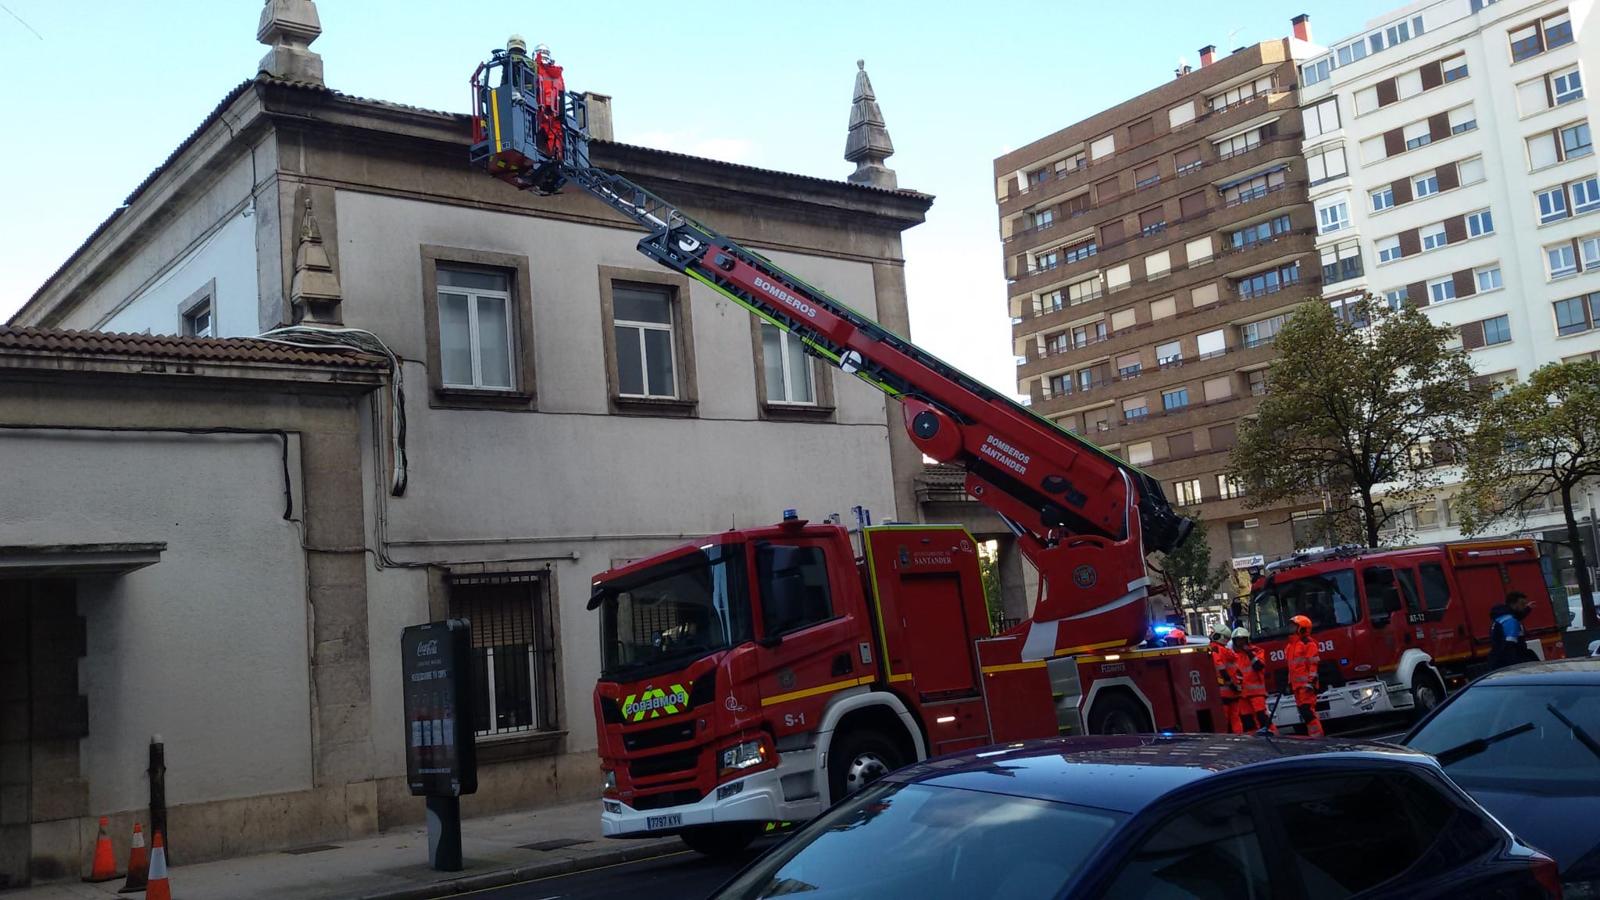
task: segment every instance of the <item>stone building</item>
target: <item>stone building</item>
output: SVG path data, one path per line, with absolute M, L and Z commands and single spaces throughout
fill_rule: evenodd
M 772 521 L 788 506 L 813 519 L 861 505 L 881 519 L 916 517 L 914 474 L 922 468 L 893 407 L 880 393 L 800 355 L 795 344 L 722 299 L 638 255 L 636 228 L 582 193 L 532 197 L 467 167 L 468 117 L 346 95 L 326 86 L 312 42 L 320 31 L 310 0 L 271 0 L 261 16 L 262 74 L 236 86 L 0 331 L 0 461 L 28 476 L 0 487 L 0 621 L 29 621 L 49 655 L 0 657 L 5 673 L 32 672 L 27 695 L 5 676 L 0 726 L 0 846 L 0 883 L 77 874 L 98 815 L 112 814 L 120 854 L 130 820 L 144 808 L 147 742 L 158 733 L 166 746 L 172 843 L 186 862 L 357 834 L 422 817 L 405 787 L 398 643 L 401 627 L 456 614 L 473 618 L 483 691 L 478 726 L 481 791 L 464 805 L 472 814 L 596 796 L 599 781 L 590 695 L 598 670 L 596 622 L 584 608 L 595 573 L 711 531 Z M 863 70 L 858 76 L 851 180 L 828 181 L 612 142 L 606 98 L 592 95 L 595 164 L 626 175 L 899 332 L 909 332 L 900 233 L 922 221 L 932 197 L 894 186 L 887 136 Z M 388 352 L 346 353 L 243 340 L 293 322 L 372 332 Z

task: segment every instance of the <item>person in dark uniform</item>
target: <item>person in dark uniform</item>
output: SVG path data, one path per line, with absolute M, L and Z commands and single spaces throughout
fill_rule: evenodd
M 1505 603 L 1495 606 L 1490 613 L 1491 620 L 1489 665 L 1494 669 L 1529 661 L 1536 661 L 1539 657 L 1525 644 L 1525 631 L 1522 622 L 1530 612 L 1530 601 L 1525 593 L 1518 591 L 1513 591 L 1506 596 Z

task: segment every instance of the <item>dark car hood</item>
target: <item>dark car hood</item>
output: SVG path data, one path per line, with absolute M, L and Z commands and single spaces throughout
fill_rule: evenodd
M 1596 817 L 1597 799 L 1593 794 L 1573 796 L 1536 795 L 1480 788 L 1468 790 L 1472 796 L 1515 834 L 1555 859 L 1565 878 L 1600 878 L 1600 855 L 1594 852 L 1600 843 L 1600 817 Z M 1574 864 L 1581 862 L 1581 871 L 1574 870 Z

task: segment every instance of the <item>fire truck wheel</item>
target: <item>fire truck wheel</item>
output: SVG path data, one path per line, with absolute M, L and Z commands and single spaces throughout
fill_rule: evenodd
M 837 739 L 830 749 L 828 771 L 831 802 L 836 802 L 875 781 L 904 764 L 899 751 L 891 739 L 871 729 L 848 732 Z
M 1149 733 L 1153 730 L 1144 710 L 1130 697 L 1117 693 L 1113 693 L 1098 699 L 1091 712 L 1088 725 L 1088 733 L 1105 735 Z
M 700 826 L 686 830 L 679 835 L 684 843 L 693 850 L 708 857 L 725 857 L 734 855 L 744 850 L 760 834 L 761 826 L 757 823 L 729 823 Z
M 1413 715 L 1419 719 L 1427 714 L 1441 703 L 1445 697 L 1446 691 L 1442 681 L 1437 673 L 1430 667 L 1416 672 L 1413 677 L 1414 682 L 1412 690 L 1414 704 Z

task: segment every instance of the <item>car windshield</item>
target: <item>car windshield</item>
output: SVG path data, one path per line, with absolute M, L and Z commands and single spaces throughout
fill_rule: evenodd
M 1329 572 L 1308 574 L 1297 577 L 1278 577 L 1273 584 L 1253 594 L 1251 600 L 1252 633 L 1255 638 L 1269 638 L 1285 636 L 1293 631 L 1292 616 L 1307 615 L 1316 629 L 1354 624 L 1360 617 L 1353 569 L 1345 568 Z
M 1591 686 L 1536 684 L 1519 685 L 1484 683 L 1469 688 L 1413 734 L 1406 743 L 1413 748 L 1439 756 L 1449 775 L 1467 790 L 1484 789 L 1562 796 L 1577 793 L 1600 796 L 1600 757 L 1584 738 L 1600 739 L 1600 691 Z
M 717 895 L 718 900 L 750 900 L 800 893 L 817 900 L 833 897 L 907 897 L 919 900 L 1018 900 L 1055 897 L 1126 816 L 1111 811 L 1021 797 L 920 784 L 904 785 L 880 783 L 839 805 L 740 875 Z
M 692 555 L 667 562 L 646 571 L 599 586 L 594 600 L 601 608 L 602 674 L 609 678 L 639 677 L 714 651 L 731 647 L 750 639 L 750 619 L 742 545 L 709 545 Z

